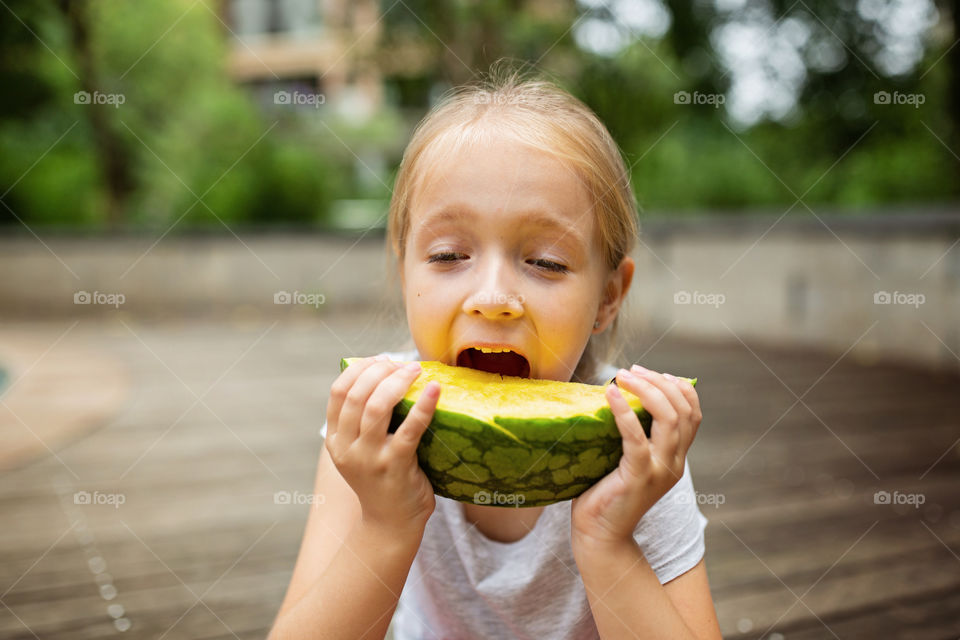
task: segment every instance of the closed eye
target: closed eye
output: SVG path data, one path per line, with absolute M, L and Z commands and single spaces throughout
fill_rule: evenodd
M 545 270 L 560 273 L 568 271 L 568 268 L 564 265 L 550 260 L 542 259 L 534 259 L 527 261 Z
M 568 271 L 568 267 L 562 264 L 546 259 L 532 259 L 527 261 L 528 263 L 536 266 L 543 270 L 558 273 L 563 273 Z M 428 263 L 451 263 L 461 259 L 467 259 L 470 257 L 465 254 L 457 252 L 442 252 L 429 256 Z
M 429 256 L 428 263 L 449 263 L 461 258 L 465 258 L 469 257 L 464 254 L 456 252 L 442 252 Z

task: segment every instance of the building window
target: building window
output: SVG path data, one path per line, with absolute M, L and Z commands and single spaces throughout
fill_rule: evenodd
M 317 0 L 231 0 L 229 7 L 229 16 L 235 32 L 240 36 L 271 34 L 282 34 L 294 36 L 315 33 L 320 26 L 320 14 Z

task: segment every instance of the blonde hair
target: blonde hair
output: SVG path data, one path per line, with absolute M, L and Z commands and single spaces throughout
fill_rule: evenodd
M 609 271 L 614 271 L 633 248 L 638 229 L 636 201 L 630 185 L 629 174 L 617 145 L 601 121 L 584 103 L 552 82 L 534 78 L 525 78 L 522 73 L 496 63 L 489 74 L 475 82 L 450 90 L 417 126 L 405 151 L 396 178 L 389 208 L 387 228 L 388 273 L 398 273 L 404 258 L 410 223 L 410 210 L 413 199 L 433 167 L 468 144 L 483 141 L 487 135 L 507 135 L 521 143 L 550 154 L 572 169 L 586 188 L 594 205 L 602 258 Z M 608 332 L 592 335 L 572 377 L 573 381 L 594 382 L 600 364 L 619 356 L 622 346 L 617 340 L 619 313 Z M 483 124 L 496 124 L 494 129 Z

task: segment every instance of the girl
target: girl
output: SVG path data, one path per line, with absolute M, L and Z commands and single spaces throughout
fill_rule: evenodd
M 705 520 L 697 506 L 686 455 L 702 418 L 695 388 L 671 375 L 633 366 L 629 371 L 605 365 L 604 333 L 612 334 L 635 269 L 630 254 L 636 232 L 636 208 L 623 159 L 605 127 L 584 104 L 550 83 L 494 74 L 485 84 L 455 90 L 420 123 L 404 155 L 389 208 L 388 241 L 396 262 L 414 350 L 368 358 L 349 366 L 332 384 L 315 490 L 325 500 L 310 513 L 293 577 L 269 638 L 383 638 L 396 609 L 395 638 L 659 638 L 672 640 L 720 638 L 703 560 Z M 624 442 L 619 467 L 575 500 L 537 508 L 505 508 L 462 503 L 436 496 L 417 462 L 416 448 L 443 390 L 432 381 L 394 435 L 387 432 L 391 411 L 419 374 L 418 359 L 554 380 L 602 383 L 615 375 L 619 385 L 637 395 L 654 419 L 649 440 L 614 383 L 605 392 Z

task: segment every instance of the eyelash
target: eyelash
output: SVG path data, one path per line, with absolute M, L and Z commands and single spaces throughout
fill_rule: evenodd
M 453 252 L 442 252 L 430 256 L 428 260 L 429 263 L 444 262 L 450 262 L 455 259 L 464 255 L 464 254 Z
M 542 259 L 533 259 L 527 262 L 532 263 L 547 271 L 558 273 L 564 273 L 568 271 L 568 267 L 559 263 L 550 260 Z M 453 252 L 442 252 L 429 256 L 428 263 L 448 263 L 453 261 L 460 257 L 464 257 L 464 254 Z
M 564 265 L 550 260 L 542 259 L 535 259 L 531 261 L 542 268 L 552 272 L 560 273 L 564 273 L 568 271 L 568 268 Z

